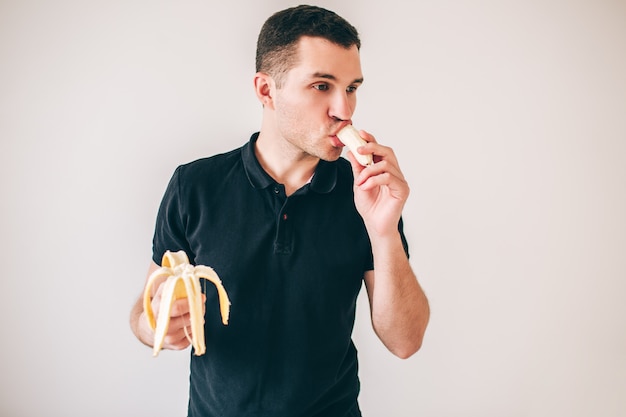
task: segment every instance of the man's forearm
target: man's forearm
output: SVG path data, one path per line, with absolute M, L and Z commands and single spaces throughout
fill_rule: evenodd
M 382 239 L 372 241 L 374 257 L 374 271 L 369 272 L 366 276 L 365 281 L 370 304 L 372 324 L 377 335 L 390 351 L 401 358 L 408 358 L 420 349 L 430 314 L 429 303 L 416 277 L 406 256 L 399 236 Z

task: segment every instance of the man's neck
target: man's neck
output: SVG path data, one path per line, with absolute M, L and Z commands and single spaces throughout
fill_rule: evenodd
M 255 144 L 255 154 L 262 168 L 277 182 L 284 185 L 287 196 L 292 194 L 311 180 L 319 161 L 319 159 L 305 153 L 286 142 L 273 139 L 273 138 L 265 135 L 262 130 Z

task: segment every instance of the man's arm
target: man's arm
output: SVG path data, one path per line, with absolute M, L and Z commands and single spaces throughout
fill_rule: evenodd
M 403 246 L 398 227 L 403 208 L 409 195 L 409 187 L 399 167 L 397 159 L 392 149 L 378 144 L 372 135 L 361 130 L 362 135 L 368 143 L 361 148 L 362 153 L 374 153 L 374 164 L 367 167 L 360 166 L 352 154 L 348 154 L 352 165 L 355 178 L 354 187 L 355 204 L 364 221 L 372 244 L 374 271 L 368 271 L 364 277 L 370 305 L 372 325 L 377 335 L 388 349 L 398 357 L 407 358 L 414 354 L 421 346 L 430 315 L 429 303 L 411 267 Z
M 190 325 L 189 308 L 187 299 L 177 299 L 172 305 L 169 324 L 167 333 L 164 339 L 163 349 L 180 350 L 187 348 L 191 343 L 185 333 L 184 327 L 188 326 L 188 334 Z M 147 346 L 153 347 L 154 337 L 155 332 L 149 325 L 143 306 L 143 291 L 131 309 L 130 318 L 130 325 L 131 329 L 138 340 Z M 166 280 L 164 278 L 152 286 L 157 289 L 152 296 L 152 308 L 156 315 L 158 313 L 161 296 L 161 284 Z M 151 274 L 160 267 L 155 263 L 151 261 L 146 279 L 146 284 Z
M 372 245 L 381 245 L 378 249 L 373 246 L 375 270 L 366 272 L 365 283 L 370 305 L 372 325 L 376 333 L 386 347 L 395 355 L 404 359 L 409 357 L 420 349 L 430 314 L 428 301 L 414 274 L 406 256 L 399 237 L 396 242 L 379 242 Z

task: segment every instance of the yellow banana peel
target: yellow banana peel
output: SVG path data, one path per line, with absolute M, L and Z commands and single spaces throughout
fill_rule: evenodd
M 215 284 L 218 294 L 222 323 L 227 326 L 230 309 L 230 301 L 221 280 L 213 269 L 207 266 L 199 265 L 194 266 L 189 263 L 188 257 L 184 251 L 171 252 L 167 250 L 162 259 L 162 266 L 151 274 L 146 285 L 143 296 L 144 309 L 150 327 L 155 331 L 153 349 L 153 356 L 157 356 L 163 346 L 164 338 L 169 326 L 171 308 L 174 301 L 183 298 L 187 298 L 189 307 L 191 338 L 185 329 L 185 333 L 193 346 L 195 355 L 199 356 L 204 354 L 206 350 L 204 331 L 204 321 L 201 279 L 207 280 Z M 151 293 L 152 287 L 156 280 L 165 277 L 157 318 L 156 318 L 151 304 L 152 298 Z

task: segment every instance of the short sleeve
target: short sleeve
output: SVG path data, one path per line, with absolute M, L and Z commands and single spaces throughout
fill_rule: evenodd
M 153 251 L 152 258 L 155 263 L 159 265 L 161 264 L 163 254 L 168 250 L 173 251 L 183 250 L 189 255 L 191 255 L 188 241 L 186 237 L 186 232 L 184 212 L 184 200 L 181 195 L 180 179 L 182 167 L 179 166 L 175 171 L 167 187 L 161 202 L 157 215 L 153 240 Z
M 403 220 L 401 216 L 398 226 L 398 230 L 399 230 L 402 243 L 405 253 L 408 259 L 410 257 L 409 252 L 409 248 L 408 244 L 403 228 Z

